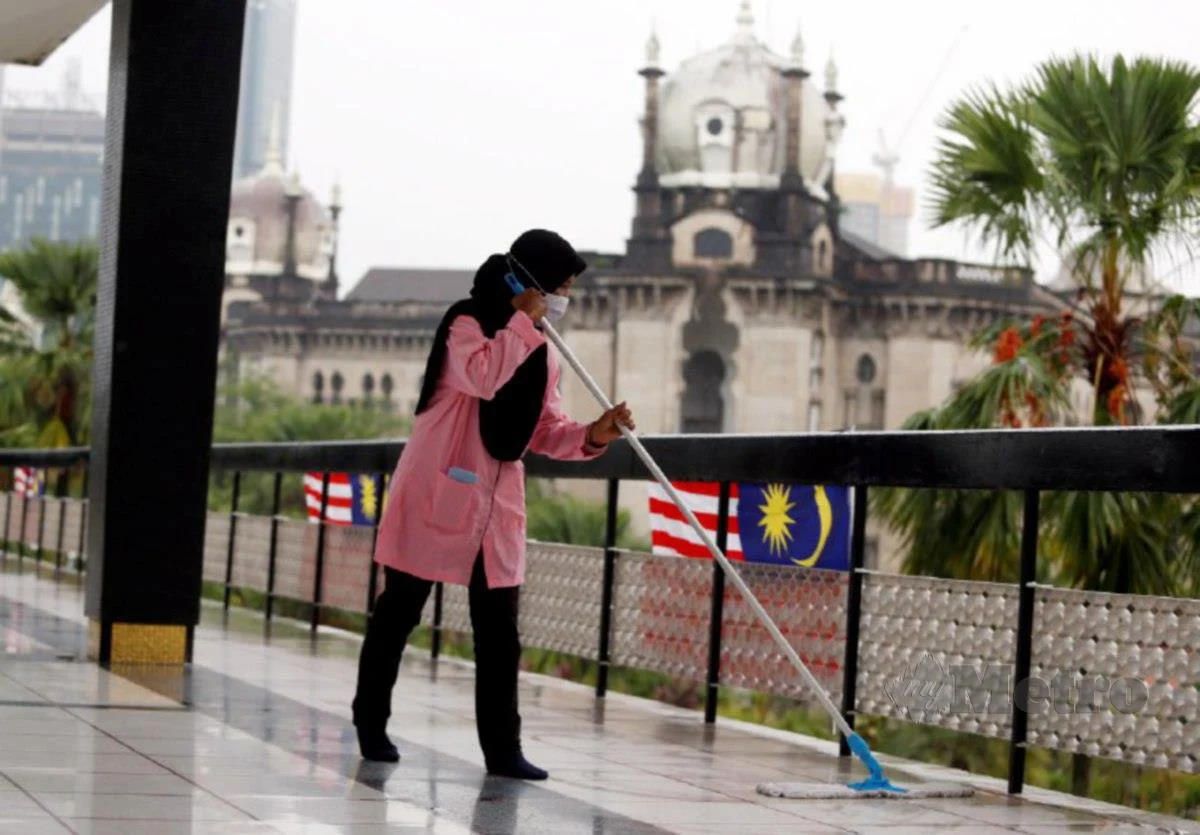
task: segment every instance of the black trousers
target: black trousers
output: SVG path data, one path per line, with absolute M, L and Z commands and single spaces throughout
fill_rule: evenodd
M 478 736 L 486 760 L 500 760 L 520 750 L 520 721 L 517 684 L 521 647 L 518 633 L 519 587 L 488 589 L 481 556 L 476 560 L 468 590 L 476 662 L 475 705 Z M 353 704 L 354 724 L 361 728 L 383 730 L 390 716 L 391 698 L 404 648 L 433 587 L 433 582 L 385 567 L 385 586 L 369 619 L 360 657 L 356 693 Z

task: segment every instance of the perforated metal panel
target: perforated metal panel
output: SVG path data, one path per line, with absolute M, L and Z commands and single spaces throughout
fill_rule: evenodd
M 611 656 L 614 664 L 659 672 L 676 678 L 703 681 L 706 676 L 713 565 L 710 561 L 623 552 L 616 561 Z
M 898 717 L 921 723 L 996 737 L 1008 737 L 1011 724 L 1011 692 L 1014 663 L 1018 593 L 1015 585 L 940 580 L 935 578 L 869 574 L 864 583 L 859 655 L 858 712 Z
M 593 659 L 598 657 L 599 633 L 603 578 L 603 549 L 530 542 L 527 551 L 526 581 L 521 591 L 520 630 L 523 644 Z
M 53 554 L 58 551 L 59 543 L 59 523 L 64 500 L 52 497 L 45 499 L 45 514 L 41 538 L 41 547 L 48 554 Z
M 269 527 L 270 521 L 268 517 L 239 515 L 235 529 L 235 552 L 232 579 L 233 586 L 265 592 L 267 581 L 267 571 L 269 547 Z
M 1029 717 L 1029 742 L 1038 746 L 1195 773 L 1200 769 L 1200 601 L 1038 588 L 1036 600 L 1032 675 L 1050 684 L 1050 698 Z
M 737 568 L 741 577 L 818 680 L 836 698 L 840 698 L 845 645 L 845 603 L 848 575 L 844 572 L 741 563 Z M 723 616 L 721 678 L 722 685 L 806 699 L 811 697 L 799 674 L 780 650 L 739 592 L 727 582 Z
M 470 619 L 468 590 L 465 586 L 445 584 L 443 594 L 443 605 L 442 628 L 448 630 L 468 634 L 472 631 Z M 430 599 L 425 608 L 425 613 L 431 616 L 434 608 L 432 593 Z
M 36 548 L 38 544 L 40 515 L 43 509 L 44 498 L 34 496 L 26 499 L 25 512 L 26 516 L 25 521 L 23 542 L 28 549 Z
M 204 544 L 203 571 L 203 579 L 208 582 L 224 584 L 225 579 L 225 570 L 229 531 L 229 517 L 228 513 L 208 512 L 206 522 Z
M 64 499 L 65 522 L 63 532 L 63 550 L 66 555 L 73 557 L 77 556 L 80 550 L 82 527 L 86 515 L 87 501 L 78 499 Z
M 322 604 L 356 612 L 365 612 L 370 569 L 372 562 L 373 528 L 364 526 L 349 526 L 327 525 L 322 582 Z
M 302 601 L 311 601 L 313 596 L 317 530 L 317 525 L 305 521 L 295 520 L 280 520 L 278 524 L 277 539 L 275 594 L 281 597 Z

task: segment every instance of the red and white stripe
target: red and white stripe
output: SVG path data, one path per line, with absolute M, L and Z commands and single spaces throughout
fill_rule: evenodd
M 353 492 L 348 473 L 330 473 L 325 516 L 326 521 L 335 524 L 350 525 L 352 521 Z M 319 473 L 305 473 L 304 488 L 309 521 L 317 522 L 320 516 L 323 476 Z
M 37 494 L 38 483 L 36 470 L 24 467 L 19 467 L 14 469 L 14 492 L 19 496 L 32 496 Z
M 697 533 L 686 520 L 684 515 L 658 483 L 651 483 L 648 487 L 653 553 L 657 555 L 669 555 L 693 558 L 711 558 L 711 554 Z M 716 540 L 719 498 L 719 485 L 715 483 L 673 482 L 673 485 L 702 526 Z M 738 521 L 738 489 L 735 483 L 731 488 L 726 555 L 730 560 L 743 560 Z

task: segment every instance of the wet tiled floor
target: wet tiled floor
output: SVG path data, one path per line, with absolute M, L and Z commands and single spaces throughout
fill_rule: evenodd
M 359 640 L 328 630 L 312 641 L 304 628 L 279 620 L 265 639 L 261 618 L 209 608 L 196 638 L 195 662 L 185 674 L 147 667 L 106 671 L 82 660 L 86 642 L 79 589 L 11 570 L 0 573 L 0 833 L 139 835 L 274 833 L 687 833 L 878 832 L 885 833 L 1020 832 L 1024 833 L 1198 831 L 1198 826 L 1034 790 L 1024 799 L 1009 799 L 995 780 L 894 761 L 889 772 L 898 783 L 968 779 L 980 790 L 973 799 L 906 801 L 791 801 L 766 799 L 754 791 L 759 782 L 780 780 L 846 782 L 848 775 L 827 743 L 724 721 L 708 729 L 697 714 L 618 695 L 597 703 L 587 688 L 538 676 L 524 676 L 521 692 L 527 754 L 552 772 L 550 782 L 536 785 L 485 777 L 475 739 L 471 666 L 410 653 L 400 677 L 390 731 L 404 753 L 399 765 L 365 764 L 358 759 L 349 714 Z

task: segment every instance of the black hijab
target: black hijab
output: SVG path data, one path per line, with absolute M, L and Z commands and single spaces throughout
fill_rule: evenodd
M 516 312 L 511 303 L 514 296 L 505 279 L 506 273 L 513 272 L 523 286 L 552 294 L 570 278 L 585 271 L 588 265 L 565 239 L 548 230 L 531 230 L 519 236 L 506 255 L 494 254 L 487 259 L 476 273 L 470 297 L 452 305 L 439 324 L 428 360 L 416 413 L 420 414 L 428 408 L 439 381 L 447 352 L 450 327 L 457 317 L 467 315 L 476 319 L 486 337 L 490 339 L 506 326 Z M 543 344 L 528 357 L 491 400 L 479 400 L 481 439 L 489 454 L 499 461 L 517 461 L 528 447 L 542 410 L 548 378 L 547 346 Z

